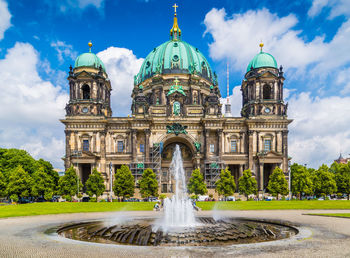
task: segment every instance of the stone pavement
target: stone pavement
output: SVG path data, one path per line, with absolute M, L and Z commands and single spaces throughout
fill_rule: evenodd
M 344 210 L 330 211 L 273 210 L 269 211 L 241 211 L 199 212 L 198 215 L 228 216 L 287 221 L 299 226 L 304 235 L 303 239 L 296 238 L 289 240 L 284 240 L 254 244 L 218 247 L 175 247 L 171 248 L 161 247 L 150 247 L 128 246 L 89 243 L 69 240 L 52 234 L 47 234 L 43 232 L 69 222 L 109 219 L 118 219 L 125 217 L 150 217 L 159 216 L 161 213 L 141 211 L 136 212 L 94 213 L 50 215 L 0 219 L 0 257 L 129 257 L 207 257 L 279 257 L 350 257 L 350 219 L 312 216 L 302 215 L 306 213 L 318 213 L 337 212 L 344 213 Z

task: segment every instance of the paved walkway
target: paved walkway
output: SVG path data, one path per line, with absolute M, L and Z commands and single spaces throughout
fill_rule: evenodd
M 129 257 L 207 257 L 276 257 L 280 258 L 285 257 L 350 257 L 350 219 L 312 216 L 302 215 L 306 213 L 326 213 L 331 211 L 271 210 L 273 211 L 224 211 L 216 212 L 214 216 L 230 216 L 287 221 L 298 225 L 305 234 L 311 233 L 308 237 L 301 240 L 297 238 L 290 240 L 285 240 L 255 244 L 219 247 L 183 247 L 179 248 L 151 247 L 125 246 L 89 243 L 67 240 L 60 237 L 44 234 L 45 230 L 73 221 L 77 222 L 97 219 L 120 218 L 120 216 L 146 217 L 159 215 L 159 213 L 151 212 L 86 213 L 82 214 L 72 214 L 50 215 L 4 219 L 0 219 L 0 257 Z M 210 215 L 214 212 L 201 212 L 197 215 Z M 341 210 L 332 212 L 345 213 Z

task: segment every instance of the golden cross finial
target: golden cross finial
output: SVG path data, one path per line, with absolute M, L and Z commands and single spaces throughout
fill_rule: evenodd
M 177 77 L 176 77 L 174 81 L 176 86 L 178 86 L 179 81 Z
M 91 41 L 90 40 L 88 44 L 89 48 L 89 52 L 91 52 L 92 45 L 93 45 Z
M 176 3 L 172 6 L 174 9 L 176 15 L 176 8 L 179 7 Z
M 263 51 L 263 47 L 264 45 L 262 41 L 261 42 L 259 45 L 261 49 L 261 53 Z

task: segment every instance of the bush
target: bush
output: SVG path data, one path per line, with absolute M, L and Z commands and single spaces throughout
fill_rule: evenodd
M 72 201 L 72 197 L 69 195 L 65 195 L 64 198 L 66 201 L 71 202 Z
M 285 196 L 282 196 L 281 200 L 284 201 L 286 200 Z
M 98 202 L 108 202 L 104 199 L 102 199 Z
M 96 197 L 91 197 L 89 201 L 90 202 L 96 202 Z
M 250 199 L 249 197 L 247 201 L 254 201 L 254 200 L 251 196 Z
M 166 197 L 166 195 L 164 194 L 160 194 L 159 197 L 160 200 L 164 200 Z
M 193 194 L 193 196 L 192 194 L 190 198 L 193 200 L 194 200 L 198 199 L 198 195 Z
M 237 201 L 243 201 L 239 198 L 237 199 L 235 200 Z

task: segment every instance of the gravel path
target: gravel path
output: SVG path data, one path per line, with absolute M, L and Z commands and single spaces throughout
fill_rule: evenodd
M 131 217 L 150 217 L 159 216 L 159 213 L 142 211 L 143 212 L 94 213 L 49 215 L 3 219 L 0 219 L 0 257 L 129 257 L 227 257 L 316 257 L 350 257 L 350 219 L 302 215 L 306 213 L 329 213 L 329 210 L 325 211 L 275 210 L 271 211 L 237 211 L 201 212 L 197 215 L 229 216 L 287 221 L 298 226 L 304 235 L 303 239 L 296 237 L 295 239 L 244 245 L 217 247 L 191 247 L 175 248 L 153 247 L 124 246 L 89 243 L 67 240 L 54 234 L 48 235 L 43 232 L 47 230 L 71 222 L 116 218 Z M 344 209 L 332 212 L 344 213 Z

